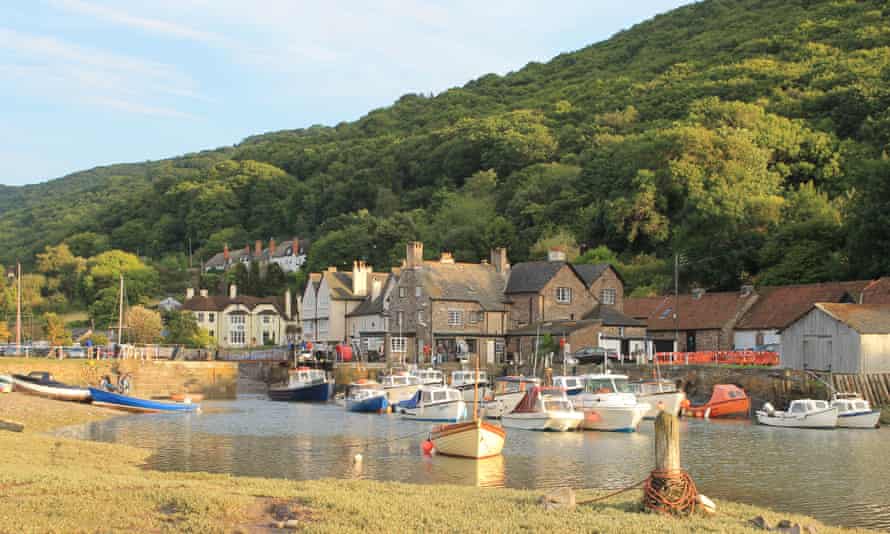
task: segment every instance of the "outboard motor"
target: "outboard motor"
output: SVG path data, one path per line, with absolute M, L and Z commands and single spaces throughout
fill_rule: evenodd
M 764 412 L 771 416 L 775 413 L 775 410 L 772 404 L 768 402 L 766 402 L 763 406 L 762 408 Z

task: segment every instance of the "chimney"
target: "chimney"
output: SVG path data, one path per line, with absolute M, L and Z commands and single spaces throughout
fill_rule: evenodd
M 453 256 L 451 252 L 442 252 L 441 255 L 440 259 L 440 263 L 445 264 L 454 264 L 455 262 Z
M 262 244 L 261 240 L 256 240 L 255 243 L 255 255 L 259 257 L 260 256 L 262 255 Z
M 752 285 L 742 285 L 740 289 L 740 296 L 743 297 L 747 297 L 754 293 L 754 286 Z
M 422 267 L 423 257 L 423 242 L 412 241 L 407 244 L 406 251 L 406 261 L 405 266 L 408 270 Z
M 564 251 L 557 248 L 553 248 L 548 251 L 548 262 L 566 262 L 566 255 Z
M 292 297 L 291 293 L 290 288 L 287 288 L 285 292 L 284 298 L 285 302 L 285 315 L 288 320 L 292 318 Z
M 381 280 L 372 277 L 371 288 L 371 298 L 374 299 L 378 298 L 381 292 L 382 288 L 382 284 Z
M 373 269 L 363 261 L 359 260 L 353 262 L 352 285 L 352 293 L 359 296 L 365 296 L 368 292 L 368 280 Z
M 190 287 L 186 289 L 185 299 L 188 300 L 194 298 L 195 294 L 194 288 Z
M 276 245 L 275 239 L 274 238 L 270 238 L 269 245 L 269 255 L 271 258 L 275 251 Z
M 490 250 L 490 262 L 498 273 L 505 273 L 511 268 L 507 258 L 507 250 L 503 247 L 495 248 Z
M 229 298 L 234 300 L 237 296 L 237 285 L 233 283 L 229 285 Z
M 327 268 L 327 272 L 331 273 L 336 272 L 337 272 L 337 267 L 335 266 L 330 266 Z
M 706 290 L 702 288 L 693 288 L 691 292 L 694 299 L 697 300 L 701 299 L 702 297 L 706 292 Z
M 200 289 L 199 292 L 200 296 L 203 297 L 208 297 L 208 290 L 206 289 Z
M 223 251 L 225 263 L 228 264 L 230 257 L 229 249 L 228 247 L 228 243 L 225 243 L 224 247 L 224 251 Z

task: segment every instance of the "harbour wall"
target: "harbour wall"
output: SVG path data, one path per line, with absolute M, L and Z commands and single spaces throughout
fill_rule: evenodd
M 144 398 L 163 397 L 182 392 L 200 393 L 209 399 L 232 399 L 236 397 L 238 374 L 238 363 L 214 361 L 177 361 L 159 360 L 155 361 L 130 359 L 120 360 L 58 360 L 46 358 L 17 358 L 0 358 L 0 374 L 27 374 L 33 371 L 45 371 L 51 373 L 57 381 L 74 385 L 98 385 L 103 376 L 109 375 L 114 383 L 121 374 L 129 373 L 132 378 L 131 394 Z

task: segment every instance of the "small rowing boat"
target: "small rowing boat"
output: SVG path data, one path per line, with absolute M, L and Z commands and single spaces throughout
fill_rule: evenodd
M 89 402 L 91 397 L 89 389 L 69 385 L 55 381 L 50 373 L 46 372 L 32 372 L 28 375 L 12 375 L 13 390 L 15 391 L 37 396 L 58 400 L 81 402 Z
M 143 413 L 170 412 L 191 412 L 200 410 L 200 405 L 193 403 L 178 403 L 164 402 L 133 397 L 119 394 L 91 387 L 89 390 L 93 404 L 130 412 Z
M 443 455 L 477 459 L 487 458 L 501 454 L 505 441 L 506 433 L 503 428 L 477 418 L 472 421 L 443 425 L 434 426 L 430 433 L 430 440 L 434 445 L 436 452 Z

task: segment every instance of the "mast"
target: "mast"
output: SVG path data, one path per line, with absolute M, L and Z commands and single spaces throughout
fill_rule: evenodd
M 124 285 L 123 276 L 121 272 L 120 276 L 119 295 L 119 315 L 118 334 L 117 341 L 119 348 L 122 344 L 122 336 L 123 314 L 123 299 Z
M 21 353 L 21 306 L 22 302 L 21 295 L 22 288 L 21 277 L 21 265 L 17 261 L 17 266 L 16 283 L 17 287 L 16 292 L 16 354 Z
M 479 356 L 477 352 L 475 360 L 475 373 L 474 388 L 473 411 L 473 419 L 475 422 L 478 418 L 477 409 L 478 411 L 478 395 L 479 373 Z

